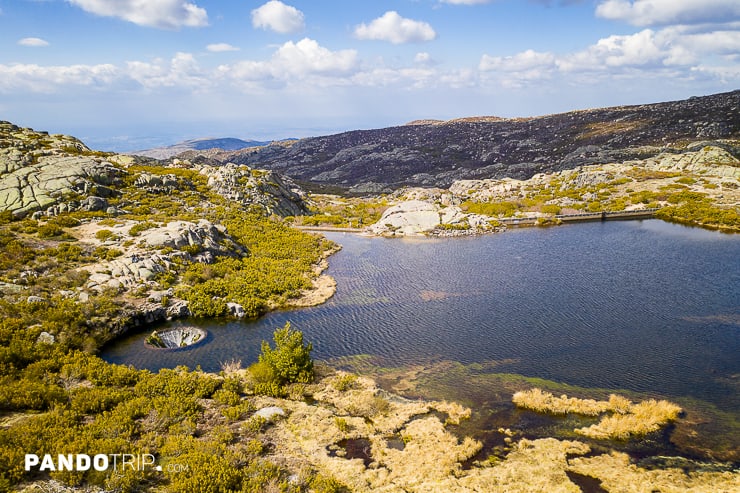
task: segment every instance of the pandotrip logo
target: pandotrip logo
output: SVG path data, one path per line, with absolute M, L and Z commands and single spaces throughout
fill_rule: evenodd
M 24 468 L 26 472 L 34 471 L 43 472 L 70 471 L 83 472 L 92 470 L 97 471 L 111 471 L 121 473 L 128 471 L 142 471 L 151 470 L 162 471 L 162 467 L 157 465 L 153 454 L 97 454 L 93 455 L 83 454 L 46 454 L 40 457 L 35 454 L 25 454 Z

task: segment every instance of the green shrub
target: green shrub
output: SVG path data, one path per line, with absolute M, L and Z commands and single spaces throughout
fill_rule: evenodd
M 185 367 L 179 367 L 175 369 L 161 369 L 159 373 L 142 378 L 135 387 L 136 395 L 148 397 L 185 395 L 197 398 L 206 398 L 211 397 L 221 383 L 214 377 L 198 372 L 191 372 Z
M 171 474 L 168 490 L 174 493 L 220 493 L 234 491 L 240 491 L 242 480 L 240 470 L 226 458 L 212 454 L 199 451 L 194 451 L 178 456 L 176 462 L 179 464 L 188 466 L 187 470 Z
M 242 426 L 243 431 L 249 434 L 255 434 L 260 433 L 263 429 L 267 422 L 265 418 L 261 416 L 252 416 L 249 420 L 245 422 Z
M 221 413 L 227 420 L 232 421 L 237 421 L 241 419 L 245 416 L 250 412 L 254 411 L 254 407 L 246 400 L 242 400 L 237 405 L 221 409 Z
M 240 398 L 238 394 L 232 391 L 223 389 L 218 389 L 213 395 L 213 399 L 217 402 L 224 405 L 231 406 L 235 406 L 240 402 Z
M 95 238 L 102 242 L 108 241 L 116 236 L 111 230 L 105 229 L 100 229 L 102 230 L 98 230 L 95 234 Z
M 338 429 L 343 433 L 347 433 L 352 430 L 350 429 L 352 428 L 345 418 L 339 417 L 335 417 L 334 422 Z
M 332 477 L 321 474 L 316 474 L 309 482 L 311 489 L 314 493 L 345 493 L 351 491 L 348 487 L 339 481 Z
M 462 203 L 462 208 L 471 213 L 495 216 L 502 215 L 506 217 L 511 217 L 518 208 L 517 204 L 509 201 L 495 202 L 480 202 L 466 201 Z
M 0 380 L 0 409 L 11 410 L 42 410 L 49 409 L 52 405 L 65 402 L 67 398 L 66 394 L 62 388 L 56 385 L 33 380 L 23 379 L 17 380 L 11 377 L 6 377 Z
M 61 236 L 64 232 L 62 228 L 56 224 L 51 223 L 47 223 L 39 227 L 37 232 L 40 238 L 52 238 L 56 237 Z
M 129 390 L 101 387 L 86 387 L 82 386 L 70 393 L 70 405 L 71 409 L 80 414 L 98 414 L 112 409 L 121 402 L 128 399 L 132 396 L 132 392 Z
M 278 398 L 286 397 L 286 389 L 278 383 L 273 381 L 274 382 L 267 382 L 259 383 L 255 384 L 254 389 L 254 394 Z
M 344 374 L 335 380 L 332 385 L 337 391 L 343 392 L 351 389 L 355 387 L 357 383 L 357 376 L 353 374 Z
M 313 381 L 314 374 L 313 367 L 313 362 L 310 356 L 312 349 L 312 343 L 304 344 L 302 332 L 291 330 L 290 323 L 286 322 L 285 327 L 276 329 L 273 335 L 275 346 L 273 350 L 267 341 L 263 341 L 259 358 L 259 362 L 268 365 L 274 372 L 276 381 L 281 385 L 300 382 L 305 383 Z
M 158 224 L 150 221 L 143 221 L 145 222 L 140 222 L 132 226 L 129 230 L 129 236 L 138 236 L 142 232 L 154 228 L 158 227 Z
M 560 214 L 561 210 L 560 206 L 556 204 L 546 204 L 541 207 L 541 211 L 544 213 L 549 214 L 553 214 L 555 215 Z

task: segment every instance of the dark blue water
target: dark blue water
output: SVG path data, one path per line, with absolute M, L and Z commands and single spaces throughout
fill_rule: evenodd
M 326 235 L 343 246 L 343 250 L 330 258 L 330 273 L 339 282 L 336 296 L 322 307 L 272 313 L 255 322 L 208 322 L 209 342 L 189 350 L 169 352 L 147 350 L 142 342 L 146 334 L 132 334 L 104 350 L 105 360 L 153 369 L 183 365 L 218 371 L 221 362 L 239 358 L 246 365 L 256 360 L 262 339 L 270 340 L 273 329 L 289 321 L 314 344 L 314 357 L 321 359 L 360 354 L 377 355 L 400 365 L 437 359 L 454 360 L 465 363 L 511 360 L 496 371 L 534 376 L 581 386 L 653 392 L 671 396 L 689 396 L 712 402 L 727 410 L 739 410 L 740 340 L 740 236 L 733 236 L 651 220 L 579 224 L 547 229 L 520 229 L 496 235 L 459 239 L 384 239 L 337 233 Z

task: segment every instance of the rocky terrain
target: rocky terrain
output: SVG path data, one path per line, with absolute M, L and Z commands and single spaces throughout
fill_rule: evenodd
M 93 151 L 73 137 L 46 133 L 18 127 L 8 122 L 0 122 L 0 212 L 9 211 L 18 218 L 35 212 L 37 217 L 51 217 L 60 213 L 76 211 L 121 213 L 110 206 L 108 199 L 121 196 L 120 187 L 129 167 L 139 165 L 170 166 L 174 169 L 194 169 L 209 179 L 209 186 L 228 200 L 239 202 L 243 207 L 256 206 L 269 213 L 283 216 L 306 213 L 305 194 L 293 181 L 274 172 L 230 164 L 217 166 L 197 166 L 187 161 L 175 160 L 160 162 L 149 159 Z M 170 193 L 178 184 L 175 175 L 156 176 L 142 172 L 134 185 L 151 193 Z
M 366 230 L 373 234 L 387 236 L 476 234 L 504 230 L 505 222 L 517 219 L 535 221 L 534 224 L 551 225 L 576 214 L 658 209 L 657 216 L 666 219 L 683 219 L 687 222 L 730 231 L 740 231 L 740 161 L 735 157 L 740 151 L 738 141 L 721 141 L 699 142 L 689 145 L 682 153 L 664 152 L 647 159 L 583 166 L 552 173 L 539 173 L 525 181 L 510 178 L 454 181 L 448 189 L 411 187 L 400 189 L 385 199 L 390 205 L 379 220 Z M 683 208 L 683 216 L 674 218 L 671 212 Z
M 20 128 L 8 122 L 0 122 L 0 210 L 10 211 L 17 216 L 23 216 L 34 210 L 45 209 L 67 199 L 96 194 L 106 196 L 114 193 L 108 186 L 121 174 L 120 170 L 85 146 L 82 142 L 72 137 L 45 133 Z M 77 203 L 76 207 L 90 208 L 96 205 Z
M 189 140 L 172 145 L 143 150 L 135 151 L 128 154 L 148 157 L 158 159 L 167 159 L 190 150 L 195 150 L 199 151 L 213 149 L 218 149 L 227 151 L 267 145 L 269 142 L 265 141 L 245 140 L 234 138 L 203 138 Z
M 262 208 L 269 214 L 276 214 L 282 216 L 290 216 L 308 213 L 307 202 L 307 195 L 300 187 L 289 178 L 272 171 L 255 169 L 230 163 L 217 166 L 201 166 L 197 167 L 200 173 L 208 177 L 208 183 L 218 194 L 244 206 L 257 206 Z
M 702 140 L 735 139 L 740 138 L 740 90 L 675 102 L 586 110 L 529 118 L 506 119 L 490 117 L 457 119 L 446 122 L 422 121 L 407 125 L 383 129 L 354 131 L 231 152 L 212 152 L 203 158 L 248 165 L 278 171 L 300 181 L 322 186 L 337 186 L 351 192 L 364 193 L 388 192 L 404 186 L 447 187 L 459 179 L 527 179 L 538 173 L 555 172 L 587 165 L 650 158 L 664 152 L 683 152 L 689 143 Z M 187 157 L 194 160 L 196 153 L 190 152 Z
M 54 265 L 64 276 L 85 277 L 75 281 L 74 289 L 61 289 L 65 296 L 85 303 L 93 297 L 114 295 L 126 303 L 122 318 L 136 325 L 190 314 L 187 301 L 177 297 L 172 287 L 178 285 L 176 273 L 190 266 L 213 265 L 223 258 L 245 259 L 251 256 L 249 249 L 227 232 L 225 226 L 215 221 L 221 215 L 254 214 L 258 217 L 299 215 L 308 213 L 307 196 L 293 181 L 274 172 L 230 163 L 218 166 L 198 165 L 179 159 L 164 161 L 92 151 L 77 139 L 19 127 L 8 122 L 0 122 L 0 212 L 3 218 L 0 235 L 32 254 L 38 248 L 56 251 L 75 252 L 72 258 L 82 255 L 88 260 L 82 265 Z M 274 306 L 290 303 L 305 306 L 321 303 L 334 293 L 335 282 L 320 273 L 328 266 L 317 257 L 315 266 L 305 273 L 307 285 L 304 289 L 293 288 L 295 296 L 269 301 Z M 28 278 L 41 279 L 52 274 L 47 266 L 30 263 L 21 269 L 21 279 L 2 271 L 2 293 L 29 293 Z M 234 317 L 252 316 L 270 306 L 252 307 L 249 312 L 231 298 L 224 305 Z M 30 297 L 45 300 L 56 293 L 44 289 Z M 115 331 L 125 330 L 125 326 L 116 326 Z

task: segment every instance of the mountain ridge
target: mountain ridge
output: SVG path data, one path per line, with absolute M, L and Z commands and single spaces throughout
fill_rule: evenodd
M 188 159 L 244 164 L 278 171 L 300 181 L 322 186 L 337 186 L 347 191 L 362 193 L 390 192 L 404 186 L 431 186 L 446 187 L 456 180 L 502 178 L 527 179 L 539 172 L 556 172 L 585 165 L 645 158 L 667 151 L 682 152 L 687 143 L 740 138 L 740 90 L 661 103 L 575 110 L 570 112 L 526 118 L 466 117 L 446 121 L 418 120 L 399 126 L 368 130 L 355 130 L 332 135 L 300 139 L 292 143 L 274 144 L 244 150 L 208 152 L 208 156 L 193 150 L 185 154 Z
M 243 140 L 238 138 L 228 137 L 205 137 L 203 138 L 191 139 L 171 145 L 130 152 L 125 154 L 138 155 L 158 159 L 167 159 L 189 150 L 202 151 L 212 149 L 221 149 L 226 151 L 266 145 L 271 141 Z

